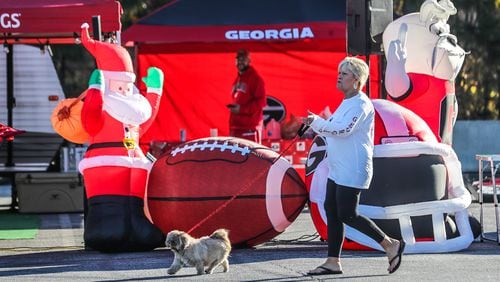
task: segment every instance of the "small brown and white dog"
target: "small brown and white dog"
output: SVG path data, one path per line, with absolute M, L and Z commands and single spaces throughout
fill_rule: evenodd
M 228 272 L 229 268 L 228 256 L 231 250 L 231 244 L 228 235 L 228 231 L 224 229 L 218 229 L 209 236 L 205 236 L 200 238 L 194 238 L 185 232 L 182 231 L 174 230 L 168 233 L 165 241 L 166 247 L 171 249 L 174 254 L 174 261 L 168 270 L 168 274 L 175 274 L 184 266 L 192 266 L 196 267 L 198 276 L 205 273 L 210 275 L 217 266 L 222 265 L 224 272 Z

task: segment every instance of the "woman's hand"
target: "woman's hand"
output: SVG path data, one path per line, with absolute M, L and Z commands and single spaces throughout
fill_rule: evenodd
M 302 118 L 302 121 L 305 125 L 310 126 L 311 123 L 315 120 L 316 116 L 315 114 L 308 110 L 308 116 L 304 118 Z

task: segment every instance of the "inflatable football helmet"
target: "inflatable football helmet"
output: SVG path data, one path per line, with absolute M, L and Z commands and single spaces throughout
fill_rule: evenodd
M 373 178 L 369 189 L 362 192 L 358 211 L 376 222 L 379 227 L 391 237 L 404 239 L 407 244 L 405 252 L 412 253 L 435 253 L 457 251 L 468 247 L 474 238 L 467 209 L 471 202 L 471 196 L 463 182 L 460 163 L 451 146 L 438 143 L 426 123 L 412 112 L 392 102 L 385 100 L 373 100 L 376 113 L 375 129 L 374 170 Z M 322 238 L 327 240 L 326 229 L 326 215 L 323 207 L 328 173 L 327 156 L 327 139 L 317 135 L 310 149 L 306 166 L 306 180 L 310 198 L 310 210 L 314 225 Z M 346 225 L 346 238 L 362 245 L 382 251 L 382 247 L 367 236 Z M 347 243 L 344 248 L 363 248 L 359 245 Z

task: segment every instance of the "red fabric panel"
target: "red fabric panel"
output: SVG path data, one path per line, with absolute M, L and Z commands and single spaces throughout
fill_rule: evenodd
M 375 112 L 375 116 L 374 123 L 375 121 L 374 140 L 374 145 L 378 145 L 381 144 L 381 138 L 384 137 L 388 136 L 384 123 L 378 112 Z
M 101 15 L 101 28 L 103 32 L 108 32 L 121 30 L 120 17 L 122 13 L 122 9 L 119 1 L 109 0 L 81 0 L 77 1 L 67 0 L 35 0 L 29 1 L 7 0 L 0 1 L 0 8 L 2 16 L 1 20 L 0 29 L 0 33 L 26 33 L 30 34 L 37 33 L 37 37 L 58 37 L 69 34 L 71 38 L 74 31 L 80 34 L 80 25 L 85 22 L 91 23 L 93 15 Z
M 86 195 L 88 199 L 95 196 L 106 195 L 111 195 L 134 196 L 143 199 L 145 195 L 145 191 L 148 177 L 148 170 L 116 166 L 102 166 L 100 167 L 88 168 L 84 170 L 83 175 L 84 175 L 85 183 Z
M 187 140 L 195 139 L 209 136 L 209 128 L 218 128 L 220 137 L 228 134 L 228 124 L 229 114 L 225 105 L 231 101 L 231 85 L 236 75 L 235 56 L 233 52 L 222 52 L 220 53 L 161 54 L 138 54 L 138 71 L 139 77 L 145 76 L 148 67 L 153 66 L 161 68 L 165 74 L 164 92 L 156 121 L 140 141 L 145 144 L 151 140 L 159 140 L 174 141 L 179 140 L 179 129 L 186 128 Z M 264 79 L 266 87 L 266 93 L 282 101 L 285 105 L 287 115 L 305 116 L 308 109 L 319 114 L 327 105 L 333 110 L 339 105 L 343 95 L 336 90 L 337 65 L 345 57 L 345 53 L 286 51 L 275 50 L 275 52 L 252 52 L 252 64 Z M 142 81 L 139 85 L 142 92 L 146 89 Z
M 304 23 L 265 25 L 209 26 L 172 26 L 146 25 L 136 24 L 127 29 L 123 34 L 123 42 L 133 41 L 137 43 L 162 43 L 195 42 L 208 42 L 213 43 L 222 42 L 227 43 L 258 42 L 284 42 L 301 41 L 301 29 L 308 26 L 315 38 L 303 37 L 308 41 L 325 40 L 341 40 L 345 42 L 346 36 L 346 24 L 343 22 L 322 22 L 320 23 Z M 282 29 L 298 29 L 298 32 L 290 39 L 283 38 L 275 39 L 226 39 L 226 32 L 235 30 L 244 32 L 249 31 L 281 30 Z M 340 48 L 344 48 L 344 45 L 336 45 Z
M 419 141 L 434 142 L 438 142 L 437 138 L 424 120 L 419 116 L 410 110 L 406 108 L 402 107 L 401 112 L 406 122 L 407 127 L 409 130 L 409 135 L 418 136 Z
M 369 96 L 372 99 L 376 99 L 381 98 L 382 90 L 380 86 L 381 86 L 381 74 L 380 57 L 376 55 L 370 55 L 369 65 L 370 69 L 370 74 L 369 79 L 368 77 L 370 87 Z
M 440 133 L 441 119 L 442 111 L 448 111 L 448 114 L 453 114 L 453 107 L 450 109 L 441 109 L 442 102 L 446 97 L 448 95 L 454 95 L 454 86 L 446 80 L 441 79 L 424 74 L 412 73 L 408 73 L 413 87 L 412 92 L 405 98 L 400 101 L 395 101 L 398 104 L 411 111 L 421 118 L 427 123 L 439 142 L 442 142 Z M 448 128 L 448 132 L 452 132 L 452 128 Z M 394 101 L 389 95 L 388 100 Z
M 299 40 L 279 43 L 254 41 L 252 42 L 227 42 L 203 43 L 195 42 L 164 44 L 139 44 L 140 52 L 142 54 L 152 54 L 193 53 L 197 53 L 201 52 L 206 53 L 213 53 L 230 52 L 234 53 L 239 49 L 244 48 L 252 51 L 253 52 L 275 52 L 298 51 L 311 51 L 316 52 L 320 51 L 327 52 L 338 52 L 345 53 L 345 39 L 339 39 L 335 40 Z

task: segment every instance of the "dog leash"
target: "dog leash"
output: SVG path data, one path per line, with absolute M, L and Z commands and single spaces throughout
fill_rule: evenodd
M 218 207 L 216 209 L 203 219 L 188 230 L 187 233 L 190 234 L 199 227 L 224 208 L 241 194 L 251 187 L 257 179 L 264 175 L 267 171 L 263 169 L 257 176 L 253 178 L 253 180 L 246 185 L 241 189 L 234 195 L 224 203 Z M 289 150 L 290 147 L 296 143 L 299 139 L 309 128 L 309 126 L 302 124 L 292 142 L 273 160 L 272 164 L 275 164 L 277 160 L 281 158 L 285 152 Z

